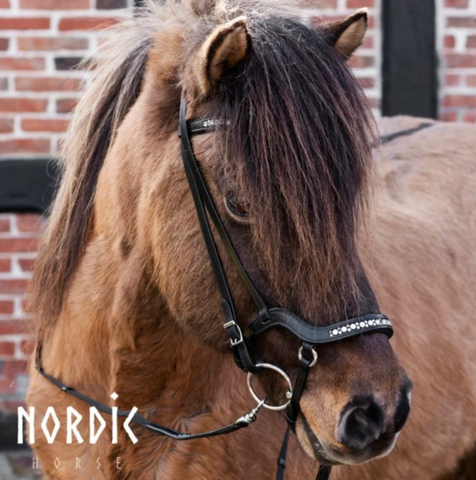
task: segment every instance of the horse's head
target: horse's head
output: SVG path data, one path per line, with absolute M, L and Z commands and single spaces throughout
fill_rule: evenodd
M 106 222 L 118 241 L 117 255 L 154 264 L 149 274 L 177 327 L 185 334 L 230 356 L 216 281 L 213 275 L 181 157 L 178 130 L 180 100 L 183 94 L 188 107 L 188 118 L 213 118 L 222 125 L 214 131 L 192 138 L 193 148 L 220 216 L 250 278 L 269 305 L 285 307 L 315 325 L 324 326 L 359 315 L 379 312 L 379 307 L 360 262 L 357 245 L 372 167 L 373 128 L 364 95 L 345 62 L 363 40 L 367 24 L 366 12 L 359 12 L 342 22 L 313 29 L 284 14 L 271 15 L 267 8 L 254 5 L 234 9 L 219 2 L 211 9 L 206 2 L 193 2 L 172 14 L 151 36 L 151 15 L 142 24 L 144 31 L 134 31 L 143 39 L 126 53 L 119 51 L 121 76 L 108 79 L 110 93 L 101 97 L 93 89 L 83 104 L 97 102 L 95 119 L 83 114 L 94 139 L 96 119 L 99 131 L 115 119 L 119 124 L 99 180 L 94 227 L 98 233 Z M 390 452 L 409 412 L 411 386 L 384 333 L 371 333 L 316 347 L 318 361 L 309 373 L 295 430 L 303 449 L 323 462 L 357 464 Z M 298 369 L 299 339 L 284 329 L 273 329 L 257 338 L 255 348 L 266 362 L 279 366 L 295 379 Z M 221 242 L 217 242 L 242 329 L 256 316 L 256 307 Z M 286 385 L 270 371 L 258 375 L 269 402 L 282 403 Z M 117 218 L 99 214 L 111 208 L 111 197 L 118 200 Z M 80 177 L 87 191 L 94 170 Z M 104 154 L 104 142 L 96 141 L 96 154 Z M 109 98 L 115 94 L 114 116 Z M 83 141 L 85 150 L 94 143 Z M 95 85 L 103 89 L 100 76 Z
M 286 17 L 243 13 L 239 17 L 218 23 L 211 16 L 199 17 L 192 34 L 178 22 L 175 34 L 157 34 L 150 56 L 143 90 L 133 115 L 144 109 L 143 135 L 162 138 L 163 146 L 143 151 L 154 170 L 148 170 L 150 188 L 145 197 L 158 285 L 179 328 L 217 349 L 227 351 L 228 344 L 223 327 L 217 285 L 211 269 L 181 159 L 177 134 L 179 100 L 183 91 L 188 107 L 188 118 L 212 118 L 220 121 L 221 129 L 192 138 L 194 151 L 221 217 L 246 270 L 269 304 L 285 307 L 317 325 L 326 325 L 360 314 L 379 313 L 379 307 L 359 261 L 357 243 L 361 209 L 365 204 L 371 164 L 372 129 L 363 94 L 345 62 L 363 40 L 367 24 L 366 12 L 358 12 L 341 23 L 313 29 Z M 377 333 L 364 335 L 317 348 L 318 362 L 309 375 L 296 430 L 301 445 L 310 454 L 327 463 L 360 463 L 390 452 L 410 410 L 410 384 L 385 335 Z M 267 362 L 280 366 L 293 377 L 297 372 L 299 341 L 287 331 L 275 330 L 261 336 L 255 346 Z M 256 316 L 256 308 L 219 240 L 221 257 L 243 327 Z M 281 403 L 285 387 L 277 376 L 260 374 L 267 397 Z

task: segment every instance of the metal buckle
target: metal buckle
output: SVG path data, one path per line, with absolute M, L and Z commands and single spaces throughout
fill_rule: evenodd
M 308 368 L 310 368 L 314 366 L 317 362 L 318 358 L 318 355 L 314 348 L 311 348 L 312 353 L 313 355 L 313 359 Z M 303 346 L 301 346 L 298 352 L 298 358 L 300 362 L 303 357 L 302 353 L 303 351 Z
M 259 363 L 255 366 L 261 368 L 265 368 L 270 369 L 280 374 L 286 381 L 288 385 L 289 389 L 286 393 L 286 403 L 276 406 L 265 403 L 265 398 L 264 400 L 259 398 L 253 388 L 252 383 L 252 379 L 253 373 L 249 372 L 247 378 L 247 385 L 250 392 L 253 397 L 258 403 L 258 404 L 267 409 L 276 411 L 283 410 L 290 404 L 292 396 L 293 390 L 292 384 L 290 379 L 288 375 L 282 370 L 274 365 L 265 363 Z
M 239 337 L 237 340 L 233 339 L 230 335 L 230 343 L 232 347 L 242 343 L 244 341 L 242 332 L 240 328 L 233 319 L 230 321 L 224 324 L 224 328 L 227 330 L 231 327 L 236 327 L 239 333 Z
M 250 412 L 244 415 L 235 421 L 235 425 L 236 424 L 243 422 L 249 424 L 253 423 L 256 419 L 257 418 L 257 414 L 261 408 L 262 408 L 265 403 L 265 400 L 261 400 Z

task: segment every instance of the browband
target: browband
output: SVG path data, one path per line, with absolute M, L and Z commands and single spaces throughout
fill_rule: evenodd
M 283 327 L 302 340 L 311 344 L 319 344 L 330 343 L 354 336 L 357 332 L 361 333 L 380 332 L 386 334 L 390 339 L 393 335 L 393 330 L 392 325 L 388 317 L 382 314 L 369 314 L 342 321 L 328 326 L 314 326 L 292 312 L 281 308 L 272 308 L 268 310 L 269 318 L 259 317 L 253 321 L 244 331 L 244 336 L 249 339 L 254 335 L 259 335 L 271 328 L 278 327 Z

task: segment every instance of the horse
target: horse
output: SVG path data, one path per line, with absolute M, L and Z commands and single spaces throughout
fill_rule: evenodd
M 359 11 L 344 20 L 315 27 L 303 25 L 290 4 L 250 0 L 184 0 L 164 5 L 149 2 L 143 12 L 112 30 L 97 59 L 94 79 L 75 111 L 64 150 L 63 175 L 36 263 L 29 297 L 39 340 L 31 365 L 27 405 L 36 409 L 30 427 L 30 442 L 46 477 L 53 479 L 272 479 L 279 470 L 276 461 L 287 423 L 283 413 L 259 407 L 287 402 L 286 385 L 274 371 L 262 370 L 252 376 L 260 401 L 257 407 L 246 386 L 246 376 L 235 364 L 222 319 L 220 296 L 182 161 L 178 131 L 180 102 L 187 105 L 189 120 L 207 118 L 217 127 L 191 139 L 207 188 L 246 273 L 269 305 L 289 309 L 315 329 L 361 315 L 387 313 L 396 327 L 392 345 L 382 332 L 368 333 L 313 347 L 315 366 L 308 368 L 288 449 L 286 479 L 313 479 L 318 465 L 335 465 L 331 479 L 402 479 L 435 480 L 440 474 L 458 474 L 458 462 L 469 458 L 476 439 L 476 372 L 473 280 L 476 265 L 473 251 L 476 165 L 471 155 L 474 126 L 435 124 L 413 134 L 392 139 L 383 149 L 377 148 L 376 129 L 364 95 L 346 62 L 361 44 L 367 27 L 367 11 Z M 251 410 L 253 425 L 222 437 L 177 441 L 134 426 L 132 442 L 123 420 L 118 432 L 106 414 L 104 434 L 96 441 L 85 441 L 93 428 L 85 419 L 90 406 L 65 385 L 104 405 L 122 410 L 139 409 L 143 419 L 193 434 L 216 430 Z M 265 361 L 294 380 L 299 377 L 299 340 L 285 329 L 271 329 L 254 340 L 253 347 Z M 212 232 L 243 331 L 255 316 L 256 306 L 214 225 Z M 41 434 L 42 418 L 54 411 L 60 425 L 72 424 L 72 408 L 77 415 L 73 425 L 84 441 L 68 441 L 66 430 L 60 427 L 53 443 Z M 382 131 L 393 133 L 414 120 L 386 121 Z

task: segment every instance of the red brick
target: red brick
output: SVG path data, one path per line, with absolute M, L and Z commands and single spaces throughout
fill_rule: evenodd
M 363 40 L 363 42 L 361 48 L 368 49 L 373 48 L 374 46 L 374 37 L 369 35 L 366 35 Z
M 25 253 L 36 252 L 38 249 L 39 238 L 17 238 L 0 238 L 0 253 Z
M 0 98 L 0 112 L 7 113 L 35 112 L 44 112 L 47 107 L 48 100 L 44 99 L 18 98 Z
M 50 19 L 45 17 L 45 18 L 14 17 L 13 17 L 5 17 L 0 19 L 0 30 L 46 30 L 50 28 Z
M 0 0 L 0 8 L 4 8 L 6 9 L 10 8 L 10 1 L 8 0 Z
M 42 9 L 47 10 L 58 10 L 81 9 L 89 9 L 90 0 L 20 0 L 20 7 L 24 9 L 34 9 L 38 10 Z
M 23 131 L 28 132 L 42 132 L 61 133 L 65 132 L 69 124 L 69 120 L 63 119 L 24 119 L 21 123 L 21 127 Z
M 23 354 L 27 355 L 31 355 L 32 354 L 34 350 L 35 344 L 36 343 L 34 339 L 29 339 L 31 340 L 23 340 L 20 345 L 21 350 Z
M 22 294 L 26 292 L 28 284 L 28 280 L 24 279 L 0 279 L 0 292 L 7 294 Z M 1 325 L 0 328 L 1 330 Z
M 466 84 L 471 87 L 476 87 L 476 75 L 468 75 L 466 78 Z
M 16 393 L 17 389 L 17 387 L 16 382 L 14 378 L 10 378 L 4 377 L 0 379 L 0 395 L 12 395 Z
M 373 78 L 369 78 L 365 77 L 367 78 L 358 78 L 358 80 L 363 88 L 365 89 L 369 89 L 374 87 L 375 86 L 375 82 Z
M 353 68 L 366 68 L 374 66 L 374 57 L 370 56 L 366 56 L 354 55 L 349 61 L 349 65 Z
M 457 121 L 457 113 L 455 112 L 444 112 L 439 115 L 439 119 L 442 121 L 449 122 L 453 122 Z
M 17 91 L 35 91 L 39 92 L 44 91 L 75 91 L 79 89 L 82 83 L 80 79 L 75 78 L 43 77 L 17 77 L 15 80 L 15 87 Z
M 367 7 L 371 8 L 375 6 L 375 0 L 347 0 L 347 8 L 351 9 L 355 9 Z
M 446 54 L 445 57 L 447 67 L 452 68 L 476 68 L 476 55 L 470 54 Z
M 0 314 L 5 315 L 9 315 L 13 314 L 14 308 L 14 302 L 10 300 L 0 300 Z
M 472 95 L 446 95 L 443 100 L 443 105 L 446 107 L 471 108 L 476 108 L 476 96 Z
M 86 38 L 60 37 L 25 37 L 21 38 L 18 38 L 18 46 L 19 50 L 28 51 L 46 51 L 69 50 L 86 50 L 89 46 L 89 40 Z
M 16 377 L 14 376 L 27 373 L 27 362 L 23 360 L 8 360 L 3 362 L 0 373 L 5 376 Z
M 476 16 L 470 17 L 471 16 L 467 16 L 463 17 L 449 17 L 447 20 L 447 27 L 451 27 L 472 28 L 476 28 Z
M 22 271 L 26 272 L 30 272 L 33 271 L 34 264 L 35 260 L 33 259 L 19 259 L 19 263 L 22 270 Z
M 25 322 L 21 320 L 6 320 L 4 321 L 0 321 L 0 335 L 7 335 L 23 333 L 27 330 L 26 329 Z
M 13 119 L 0 119 L 0 133 L 9 133 L 13 132 L 13 127 L 14 123 Z
M 8 218 L 3 217 L 2 219 L 0 216 L 0 233 L 5 233 L 10 231 L 10 219 Z
M 63 98 L 65 99 L 61 99 L 57 100 L 56 109 L 57 113 L 69 113 L 73 111 L 73 110 L 76 106 L 79 100 L 76 98 Z
M 466 47 L 469 48 L 476 48 L 476 35 L 470 35 L 472 36 L 468 36 L 467 41 Z
M 70 31 L 89 30 L 104 29 L 111 26 L 116 24 L 119 20 L 117 18 L 109 17 L 68 17 L 60 20 L 59 25 L 59 31 Z
M 21 139 L 16 139 L 0 141 L 0 151 L 3 154 L 45 153 L 49 153 L 51 150 L 51 144 L 49 139 L 19 138 Z
M 7 38 L 0 38 L 0 49 L 1 51 L 5 51 L 8 50 L 10 42 L 11 41 Z
M 44 58 L 8 57 L 0 57 L 0 70 L 5 71 L 29 71 L 44 70 L 46 65 Z
M 16 214 L 16 223 L 17 227 L 20 232 L 25 232 L 29 233 L 33 232 L 37 233 L 42 230 L 41 218 L 39 215 L 31 214 Z
M 474 112 L 469 112 L 464 115 L 463 120 L 464 122 L 469 123 L 476 123 L 476 111 L 472 111 Z
M 469 0 L 445 0 L 445 7 L 450 8 L 468 8 L 469 4 Z
M 456 43 L 456 40 L 454 36 L 452 35 L 446 35 L 444 38 L 444 47 L 450 49 L 454 48 Z
M 4 357 L 7 356 L 13 356 L 15 352 L 15 344 L 12 342 L 7 342 L 3 341 L 5 342 L 0 342 L 0 356 Z
M 11 260 L 9 259 L 1 259 L 0 257 L 0 272 L 4 273 L 6 272 L 10 272 L 11 268 Z M 0 306 L 0 313 L 2 313 L 1 308 Z M 0 300 L 0 304 L 1 306 L 1 302 Z
M 452 86 L 458 86 L 460 83 L 460 79 L 461 79 L 460 75 L 458 75 L 454 74 L 454 75 L 449 74 L 445 76 L 445 86 L 451 87 Z

